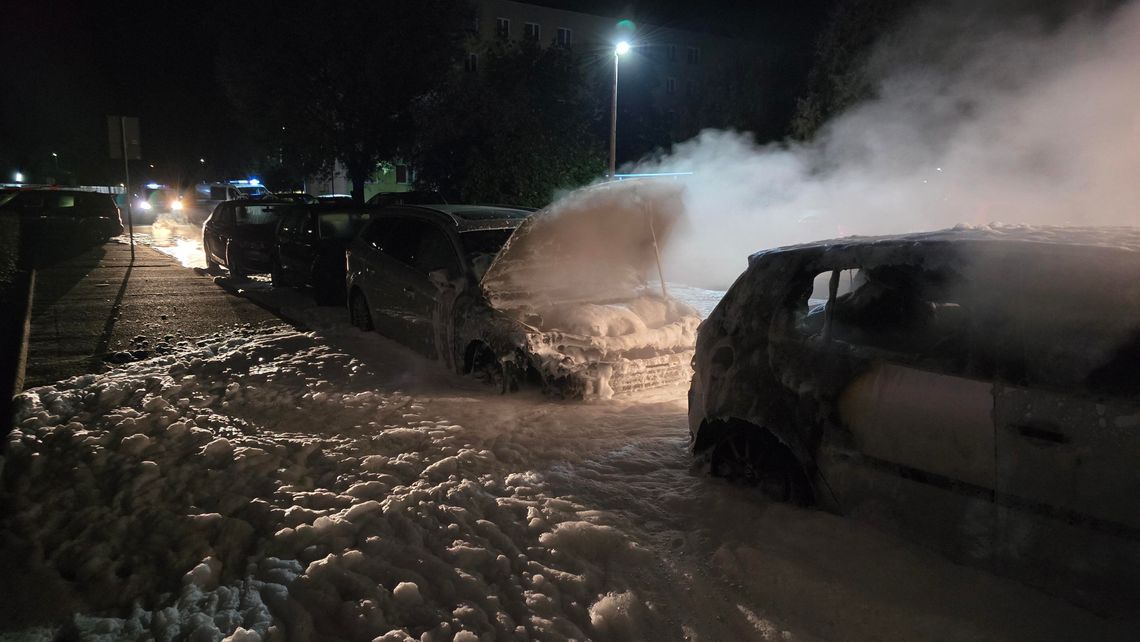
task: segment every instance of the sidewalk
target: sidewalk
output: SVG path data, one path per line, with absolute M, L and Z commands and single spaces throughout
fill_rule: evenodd
M 232 325 L 281 322 L 277 317 L 247 300 L 229 294 L 207 277 L 181 266 L 175 260 L 148 247 L 136 245 L 136 258 L 132 265 L 129 245 L 112 241 L 50 265 L 37 267 L 25 385 L 29 388 L 81 374 L 103 371 L 111 363 L 151 356 L 182 340 L 203 336 Z

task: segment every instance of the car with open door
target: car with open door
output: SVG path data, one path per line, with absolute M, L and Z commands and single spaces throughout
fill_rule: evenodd
M 276 229 L 280 215 L 296 205 L 287 201 L 264 199 L 253 201 L 244 199 L 223 202 L 217 205 L 203 226 L 202 242 L 208 268 L 213 272 L 224 265 L 234 279 L 243 279 L 252 274 L 271 272 L 273 264 L 272 260 Z
M 1096 229 L 998 226 L 886 237 L 841 239 L 759 252 L 700 329 L 689 397 L 690 445 L 698 464 L 718 475 L 756 483 L 769 497 L 820 506 L 890 527 L 966 562 L 994 567 L 1086 603 L 1135 600 L 1140 572 L 1140 280 L 1140 230 L 1124 228 Z
M 571 398 L 600 397 L 687 381 L 699 315 L 693 308 L 669 296 L 660 280 L 656 243 L 664 242 L 682 213 L 681 188 L 676 184 L 629 182 L 587 188 L 540 212 L 491 206 L 443 205 L 397 206 L 378 211 L 349 247 L 347 284 L 352 322 L 362 328 L 372 328 L 464 373 L 473 373 L 496 382 L 504 392 L 530 381 L 553 393 Z
M 370 219 L 375 208 L 333 204 L 295 206 L 281 216 L 275 237 L 271 274 L 274 287 L 287 286 L 309 288 L 316 302 L 321 305 L 335 305 L 345 303 L 346 250 L 349 242 Z

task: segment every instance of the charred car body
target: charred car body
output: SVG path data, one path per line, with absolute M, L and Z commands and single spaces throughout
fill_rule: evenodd
M 674 185 L 625 183 L 590 188 L 541 213 L 484 206 L 439 205 L 394 207 L 377 214 L 349 248 L 349 309 L 357 326 L 374 328 L 464 373 L 483 373 L 508 391 L 529 380 L 566 397 L 602 397 L 686 380 L 699 318 L 696 311 L 646 283 L 655 261 L 656 241 L 664 239 L 681 214 L 680 188 Z
M 997 227 L 875 238 L 853 238 L 759 252 L 700 329 L 689 403 L 691 449 L 715 474 L 752 479 L 778 499 L 816 502 L 828 508 L 890 525 L 961 560 L 996 566 L 1034 583 L 1103 605 L 1103 595 L 1134 601 L 1140 564 L 1140 354 L 1140 232 L 1134 229 L 1023 228 Z

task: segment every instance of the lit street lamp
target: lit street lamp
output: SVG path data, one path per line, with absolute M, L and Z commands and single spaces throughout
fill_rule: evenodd
M 631 47 L 630 43 L 626 41 L 621 41 L 615 46 L 614 53 L 614 66 L 611 120 L 610 145 L 609 152 L 609 176 L 612 180 L 616 173 L 616 142 L 617 120 L 618 80 L 619 65 L 620 57 L 630 51 Z

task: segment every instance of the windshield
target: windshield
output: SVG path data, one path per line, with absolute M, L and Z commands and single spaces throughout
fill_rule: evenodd
M 277 222 L 282 206 L 280 205 L 244 205 L 235 207 L 235 220 L 237 225 L 269 225 Z
M 490 264 L 506 242 L 514 232 L 513 228 L 502 229 L 480 230 L 459 233 L 460 238 L 468 264 L 471 268 L 477 280 L 481 280 Z
M 367 212 L 334 212 L 330 213 L 322 213 L 319 219 L 320 237 L 324 239 L 343 240 L 350 240 L 370 218 L 371 214 Z

